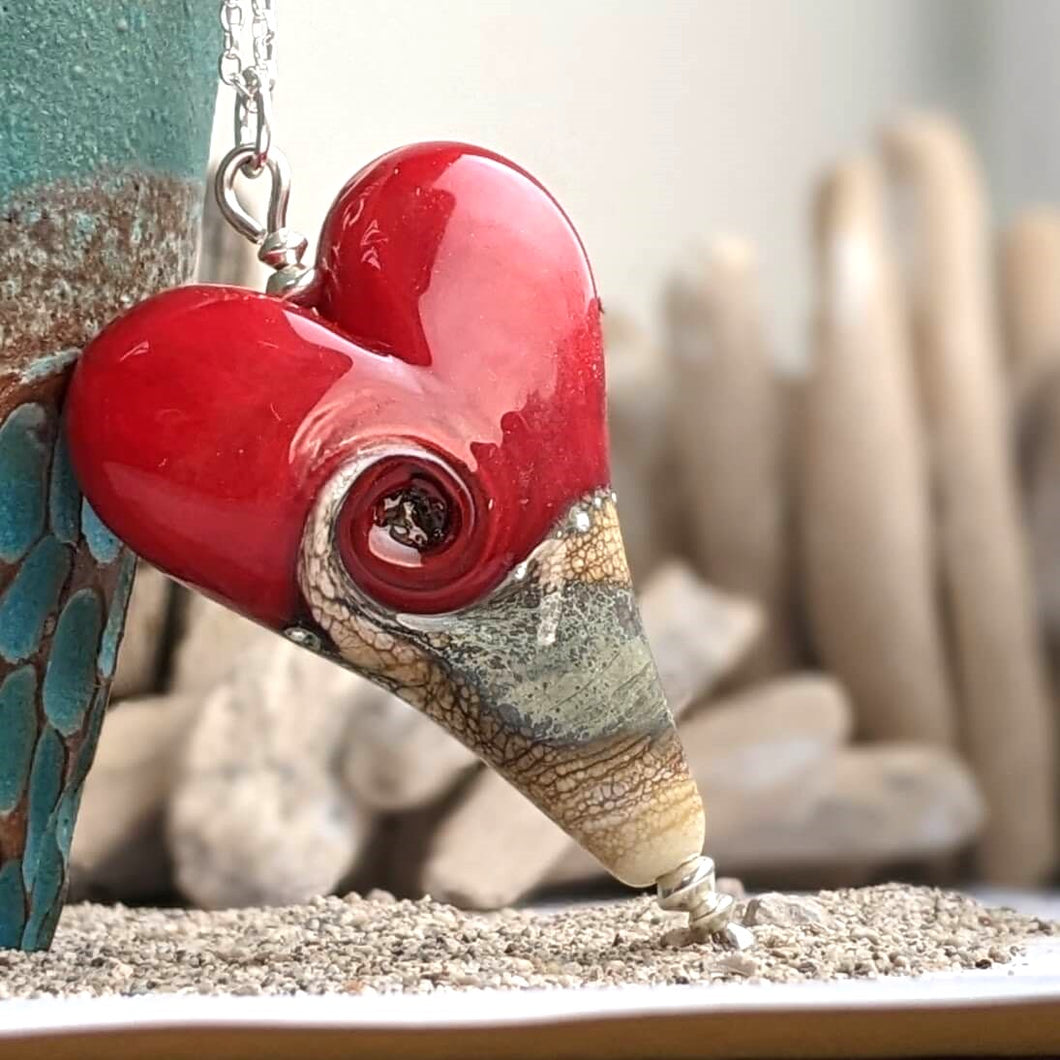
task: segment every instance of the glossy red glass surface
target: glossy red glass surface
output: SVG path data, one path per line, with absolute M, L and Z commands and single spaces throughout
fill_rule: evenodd
M 367 472 L 353 484 L 337 528 L 337 544 L 358 585 L 389 607 L 425 612 L 450 610 L 477 600 L 535 547 L 569 503 L 608 481 L 599 305 L 583 249 L 565 214 L 532 178 L 498 156 L 459 144 L 421 144 L 390 153 L 361 172 L 342 190 L 323 227 L 318 262 L 322 280 L 316 309 L 299 308 L 240 288 L 198 285 L 164 293 L 135 308 L 103 331 L 84 352 L 67 396 L 68 436 L 77 478 L 102 519 L 140 554 L 176 577 L 274 627 L 294 621 L 300 610 L 296 573 L 299 543 L 307 514 L 323 482 L 366 447 L 387 440 L 427 453 L 420 461 L 458 513 L 447 540 L 418 556 L 388 547 L 372 517 L 381 496 L 377 474 Z

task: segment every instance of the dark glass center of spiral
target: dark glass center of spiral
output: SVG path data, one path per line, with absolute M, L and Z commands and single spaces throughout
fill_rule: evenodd
M 444 498 L 435 491 L 423 485 L 414 484 L 385 496 L 377 507 L 376 524 L 387 529 L 391 537 L 400 544 L 423 552 L 437 546 L 445 540 L 449 530 L 450 520 L 449 506 Z

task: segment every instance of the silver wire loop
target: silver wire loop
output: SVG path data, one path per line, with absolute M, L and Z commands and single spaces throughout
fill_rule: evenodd
M 236 177 L 241 171 L 252 179 L 256 179 L 243 168 L 255 158 L 256 147 L 242 144 L 229 151 L 217 168 L 214 185 L 215 196 L 225 219 L 250 242 L 261 245 L 269 234 L 285 228 L 290 189 L 290 168 L 284 155 L 277 150 L 270 152 L 260 172 L 268 171 L 271 178 L 271 186 L 266 223 L 262 224 L 252 216 L 239 199 L 234 186 Z
M 298 303 L 310 304 L 316 291 L 316 271 L 300 262 L 308 246 L 305 237 L 285 226 L 291 181 L 290 169 L 284 154 L 272 148 L 272 100 L 276 82 L 276 66 L 274 52 L 275 22 L 273 0 L 249 0 L 250 20 L 248 54 L 245 11 L 247 0 L 221 0 L 218 10 L 224 42 L 218 64 L 219 79 L 235 91 L 233 127 L 235 147 L 221 160 L 214 178 L 214 194 L 223 216 L 240 234 L 259 247 L 258 258 L 274 270 L 267 283 L 267 293 Z M 253 181 L 268 170 L 270 181 L 270 194 L 265 223 L 259 222 L 241 202 L 234 186 L 238 173 Z
M 234 103 L 234 142 L 239 146 L 254 146 L 252 158 L 241 166 L 243 172 L 249 176 L 258 176 L 268 161 L 272 138 L 272 96 L 267 86 L 261 84 L 250 97 L 236 92 Z M 247 74 L 253 76 L 252 71 Z
M 231 149 L 218 166 L 214 181 L 214 193 L 223 216 L 240 234 L 259 247 L 258 258 L 274 270 L 267 283 L 267 293 L 296 302 L 305 303 L 311 301 L 315 290 L 316 270 L 302 264 L 301 260 L 307 248 L 307 240 L 302 234 L 285 226 L 290 190 L 290 169 L 285 156 L 278 150 L 269 153 L 258 175 L 267 171 L 271 180 L 270 195 L 264 224 L 253 217 L 240 200 L 235 188 L 236 176 L 242 173 L 249 179 L 256 179 L 256 175 L 245 168 L 256 152 L 254 146 L 242 145 Z

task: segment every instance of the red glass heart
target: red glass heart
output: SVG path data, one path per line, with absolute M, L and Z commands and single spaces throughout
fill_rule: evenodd
M 599 305 L 583 248 L 567 217 L 537 182 L 505 159 L 465 144 L 417 144 L 386 155 L 355 176 L 336 199 L 323 228 L 317 264 L 321 280 L 317 306 L 302 308 L 239 288 L 199 285 L 167 292 L 143 303 L 105 329 L 84 351 L 67 396 L 68 436 L 77 477 L 100 517 L 138 553 L 179 579 L 277 628 L 295 621 L 300 609 L 295 566 L 307 512 L 324 481 L 358 454 L 385 446 L 390 454 L 355 482 L 335 531 L 354 581 L 390 608 L 431 613 L 455 609 L 482 597 L 538 544 L 570 503 L 608 481 Z M 406 502 L 430 528 L 414 548 L 387 521 Z

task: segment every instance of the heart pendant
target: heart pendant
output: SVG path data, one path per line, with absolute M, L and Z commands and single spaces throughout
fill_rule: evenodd
M 395 151 L 364 169 L 343 188 L 323 225 L 311 306 L 230 287 L 192 286 L 157 295 L 108 327 L 84 351 L 67 399 L 68 434 L 79 483 L 100 517 L 142 557 L 202 592 L 385 685 L 439 722 L 514 783 L 620 878 L 634 885 L 648 885 L 699 853 L 703 838 L 702 810 L 640 626 L 609 487 L 599 303 L 582 245 L 564 212 L 532 177 L 497 155 L 459 144 L 422 144 Z

